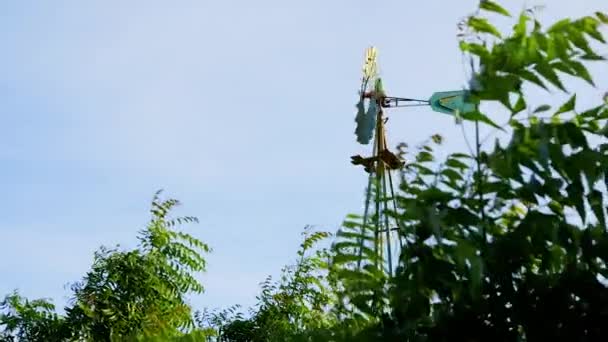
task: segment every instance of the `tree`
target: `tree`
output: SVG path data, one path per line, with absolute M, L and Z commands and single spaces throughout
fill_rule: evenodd
M 4 300 L 0 303 L 0 309 L 4 310 L 0 315 L 0 326 L 4 326 L 4 331 L 0 332 L 0 340 L 9 342 L 14 341 L 30 342 L 37 341 L 43 341 L 56 342 L 65 340 L 70 336 L 70 332 L 65 322 L 65 320 L 54 312 L 55 306 L 47 300 L 41 299 L 30 301 L 22 297 L 16 292 L 6 296 Z
M 74 297 L 71 306 L 66 308 L 67 317 L 61 317 L 54 313 L 54 307 L 46 301 L 38 300 L 30 302 L 15 294 L 8 297 L 2 304 L 9 311 L 0 316 L 0 326 L 4 326 L 5 338 L 15 338 L 26 341 L 59 341 L 78 340 L 107 341 L 149 339 L 162 337 L 162 341 L 178 339 L 184 335 L 183 331 L 193 331 L 194 322 L 191 308 L 184 299 L 189 292 L 200 293 L 204 288 L 195 277 L 195 272 L 204 272 L 206 264 L 203 254 L 211 251 L 206 244 L 190 235 L 173 229 L 180 223 L 198 222 L 195 217 L 168 218 L 168 213 L 180 203 L 174 199 L 160 200 L 158 191 L 152 202 L 152 218 L 147 226 L 139 235 L 140 247 L 134 250 L 126 251 L 102 247 L 95 255 L 92 267 L 82 281 L 73 285 Z M 197 336 L 201 340 L 204 332 L 198 331 L 188 336 Z
M 303 231 L 303 241 L 297 253 L 297 263 L 283 268 L 280 281 L 273 281 L 272 277 L 268 277 L 261 285 L 261 294 L 257 297 L 258 302 L 250 318 L 244 319 L 242 314 L 237 314 L 232 318 L 228 318 L 227 312 L 218 314 L 220 319 L 215 325 L 220 327 L 219 341 L 247 342 L 276 341 L 285 341 L 294 339 L 310 330 L 333 326 L 335 322 L 327 312 L 333 303 L 335 298 L 327 278 L 327 267 L 328 256 L 326 250 L 314 250 L 314 246 L 320 241 L 329 237 L 328 232 L 314 232 L 310 226 Z
M 162 200 L 156 194 L 152 202 L 152 218 L 146 229 L 140 232 L 140 248 L 132 251 L 124 252 L 102 248 L 95 256 L 92 269 L 85 277 L 83 281 L 74 285 L 75 305 L 68 309 L 68 318 L 79 330 L 79 334 L 97 341 L 108 340 L 115 336 L 126 337 L 144 335 L 152 336 L 163 333 L 179 334 L 180 328 L 193 328 L 192 312 L 189 305 L 185 302 L 184 295 L 190 292 L 201 293 L 204 287 L 194 278 L 193 272 L 201 272 L 205 270 L 205 260 L 201 254 L 209 251 L 209 246 L 188 234 L 170 229 L 179 223 L 198 222 L 194 217 L 167 218 L 169 211 L 180 203 L 176 199 Z

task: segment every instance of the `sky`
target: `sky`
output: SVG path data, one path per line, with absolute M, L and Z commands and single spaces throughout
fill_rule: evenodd
M 354 116 L 364 51 L 369 44 L 379 48 L 379 62 L 386 89 L 394 96 L 428 98 L 433 91 L 461 89 L 466 81 L 456 37 L 456 24 L 474 9 L 477 1 L 367 1 L 351 0 L 286 2 L 276 0 L 242 1 L 183 0 L 170 2 L 151 0 L 39 1 L 23 0 L 0 2 L 0 187 L 0 295 L 16 290 L 31 298 L 50 297 L 61 307 L 71 295 L 65 285 L 79 280 L 90 267 L 94 251 L 102 245 L 136 247 L 136 233 L 148 223 L 150 202 L 155 191 L 164 189 L 163 196 L 180 199 L 182 205 L 175 214 L 197 216 L 200 222 L 185 229 L 211 246 L 207 272 L 199 277 L 207 291 L 190 299 L 196 309 L 254 304 L 259 283 L 295 259 L 301 231 L 307 224 L 334 233 L 347 213 L 362 211 L 366 173 L 350 164 L 350 155 L 367 153 L 371 147 L 355 143 Z M 461 129 L 451 117 L 418 108 L 391 113 L 388 131 L 391 146 L 403 141 L 414 145 L 439 132 L 446 138 L 445 152 L 466 149 Z M 565 16 L 579 17 L 599 9 L 608 12 L 608 2 L 597 0 L 551 0 L 539 17 L 547 24 Z M 608 66 L 596 64 L 591 70 L 595 77 L 597 90 L 573 81 L 573 91 L 581 90 L 579 104 L 595 105 L 608 88 Z M 517 14 L 525 2 L 510 0 L 506 7 Z M 507 29 L 514 22 L 500 18 L 498 25 Z M 536 100 L 547 98 L 538 91 Z M 527 5 L 544 3 L 527 1 Z

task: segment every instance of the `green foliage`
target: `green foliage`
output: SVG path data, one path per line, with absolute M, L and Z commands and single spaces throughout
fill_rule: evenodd
M 316 244 L 330 235 L 325 232 L 315 232 L 308 226 L 303 233 L 304 239 L 297 253 L 298 259 L 295 264 L 284 268 L 279 281 L 275 281 L 269 276 L 261 285 L 261 294 L 257 297 L 258 303 L 252 316 L 247 319 L 233 311 L 220 313 L 224 319 L 210 325 L 216 327 L 221 326 L 219 341 L 284 341 L 303 338 L 311 331 L 325 328 L 336 324 L 331 315 L 326 314 L 335 300 L 330 287 L 327 270 L 327 250 L 310 251 Z
M 608 108 L 604 103 L 581 113 L 576 112 L 576 95 L 572 95 L 548 120 L 534 115 L 552 109 L 548 104 L 528 112 L 528 120 L 510 120 L 511 141 L 504 146 L 497 141 L 493 149 L 478 156 L 453 154 L 437 167 L 428 145 L 420 150 L 403 172 L 398 214 L 407 244 L 402 251 L 398 271 L 383 294 L 388 297 L 390 314 L 376 323 L 375 338 L 424 341 L 471 340 L 599 340 L 608 333 L 603 324 L 608 307 L 608 288 L 599 280 L 608 276 L 606 247 L 608 242 L 605 211 L 608 161 L 606 151 Z M 559 74 L 567 74 L 594 84 L 583 62 L 602 59 L 590 46 L 588 39 L 604 42 L 598 29 L 602 16 L 560 21 L 544 33 L 529 12 L 523 12 L 511 35 L 504 39 L 483 19 L 470 18 L 468 22 L 477 40 L 462 40 L 461 49 L 477 58 L 480 68 L 476 73 L 474 95 L 479 101 L 501 101 L 514 117 L 529 108 L 522 86 L 526 82 L 546 87 L 547 83 L 565 91 L 565 84 Z M 484 114 L 480 113 L 473 120 L 488 123 Z M 481 37 L 487 34 L 494 36 L 491 44 Z
M 565 19 L 553 25 L 546 31 L 542 31 L 542 26 L 532 15 L 532 11 L 526 11 L 521 14 L 512 34 L 507 38 L 489 43 L 483 36 L 467 37 L 460 44 L 462 50 L 477 57 L 481 68 L 475 76 L 477 96 L 479 100 L 494 100 L 499 101 L 512 112 L 517 113 L 524 109 L 515 110 L 511 100 L 513 96 L 523 100 L 522 84 L 528 82 L 548 90 L 548 83 L 563 91 L 567 91 L 559 74 L 577 77 L 593 85 L 593 80 L 583 62 L 593 60 L 602 60 L 606 59 L 591 49 L 590 40 L 605 42 L 599 28 L 603 21 L 601 13 L 576 20 Z M 469 26 L 472 32 L 482 35 L 488 33 L 500 37 L 495 28 L 489 26 L 484 19 L 470 17 Z M 531 28 L 529 22 L 533 23 Z
M 370 222 L 364 223 L 361 216 L 349 214 L 332 247 L 330 277 L 338 299 L 330 313 L 338 317 L 338 323 L 329 329 L 314 330 L 307 335 L 323 341 L 361 341 L 384 340 L 441 341 L 467 340 L 538 341 L 550 339 L 599 340 L 608 333 L 603 325 L 608 309 L 608 290 L 600 279 L 608 277 L 606 246 L 608 242 L 605 206 L 608 179 L 607 168 L 608 107 L 604 104 L 578 113 L 575 94 L 554 112 L 552 118 L 544 119 L 535 115 L 552 110 L 548 104 L 529 110 L 523 84 L 532 83 L 548 90 L 548 84 L 565 91 L 564 73 L 594 85 L 584 62 L 603 59 L 590 46 L 588 39 L 604 42 L 598 29 L 603 16 L 561 21 L 544 32 L 529 10 L 520 16 L 512 34 L 505 38 L 484 18 L 469 18 L 467 22 L 476 35 L 474 40 L 462 40 L 461 49 L 477 58 L 480 67 L 474 76 L 473 96 L 479 101 L 500 101 L 510 112 L 511 141 L 503 146 L 497 141 L 493 149 L 480 155 L 452 154 L 438 166 L 431 145 L 422 145 L 403 172 L 397 210 L 392 214 L 401 221 L 402 250 L 396 275 L 391 279 L 378 258 L 377 236 Z M 483 122 L 496 126 L 483 112 L 462 119 Z M 501 13 L 498 7 L 482 2 L 483 9 Z M 514 119 L 521 112 L 528 112 L 527 120 Z M 491 44 L 485 40 L 484 35 L 494 36 Z
M 203 331 L 207 331 L 210 340 L 217 341 L 221 339 L 229 341 L 247 341 L 249 337 L 253 334 L 253 321 L 245 319 L 243 314 L 240 310 L 240 305 L 235 305 L 220 311 L 216 310 L 211 311 L 205 308 L 205 310 L 195 312 L 195 320 L 198 327 Z
M 46 341 L 51 342 L 58 341 L 62 341 L 70 337 L 70 331 L 64 319 L 56 314 L 54 305 L 48 301 L 43 299 L 39 299 L 30 301 L 22 297 L 16 292 L 6 296 L 0 304 L 0 309 L 4 312 L 0 314 L 0 326 L 3 330 L 0 334 L 0 340 L 9 342 L 14 341 L 30 342 L 37 341 Z
M 173 340 L 177 341 L 200 340 L 209 333 L 201 330 L 193 331 L 194 325 L 191 309 L 185 300 L 185 294 L 202 292 L 203 288 L 195 277 L 195 273 L 205 271 L 205 260 L 202 254 L 211 251 L 207 245 L 190 235 L 173 229 L 180 223 L 196 222 L 196 218 L 188 217 L 169 219 L 168 214 L 179 203 L 175 200 L 161 200 L 158 192 L 154 197 L 152 204 L 152 218 L 146 228 L 139 233 L 140 248 L 129 251 L 124 251 L 102 247 L 95 255 L 92 267 L 83 280 L 71 286 L 74 293 L 73 304 L 66 308 L 66 317 L 61 317 L 54 313 L 54 307 L 47 302 L 38 300 L 29 302 L 15 294 L 6 298 L 2 306 L 9 311 L 0 316 L 0 323 L 5 325 L 4 334 L 25 341 L 62 341 L 81 340 L 92 341 Z M 187 335 L 182 331 L 191 331 Z
M 480 4 L 480 9 L 501 14 L 505 16 L 509 16 L 510 18 L 511 14 L 508 11 L 498 4 L 494 2 L 487 0 L 482 0 Z
M 210 251 L 206 244 L 188 234 L 171 229 L 180 223 L 196 222 L 196 218 L 190 217 L 168 219 L 167 214 L 179 203 L 175 200 L 160 200 L 158 192 L 152 202 L 152 218 L 147 227 L 139 233 L 140 248 L 132 251 L 125 252 L 103 248 L 96 253 L 92 269 L 81 282 L 74 285 L 75 305 L 68 309 L 68 317 L 81 336 L 98 340 L 108 340 L 116 336 L 130 336 L 167 334 L 179 335 L 179 329 L 190 329 L 194 327 L 191 310 L 183 296 L 190 292 L 201 293 L 204 287 L 194 278 L 195 272 L 205 271 L 205 260 L 201 254 Z

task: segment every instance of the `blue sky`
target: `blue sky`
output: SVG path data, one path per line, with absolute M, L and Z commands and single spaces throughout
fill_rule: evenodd
M 207 292 L 192 299 L 195 308 L 254 304 L 259 283 L 269 274 L 276 275 L 282 266 L 293 261 L 303 227 L 309 223 L 323 230 L 336 231 L 345 214 L 361 210 L 366 174 L 349 164 L 349 156 L 367 151 L 354 142 L 354 110 L 364 49 L 371 43 L 379 48 L 381 70 L 387 88 L 393 95 L 425 98 L 437 90 L 460 89 L 465 81 L 455 35 L 457 22 L 474 8 L 477 1 L 298 1 L 173 1 L 61 1 L 45 2 L 21 0 L 0 2 L 0 110 L 0 186 L 3 190 L 0 207 L 0 294 L 16 288 L 29 297 L 51 297 L 61 306 L 69 294 L 63 285 L 78 280 L 88 270 L 94 250 L 101 245 L 135 246 L 135 233 L 147 223 L 150 198 L 157 189 L 184 202 L 178 213 L 200 217 L 200 223 L 187 229 L 213 247 L 207 274 L 200 276 Z M 452 119 L 421 108 L 391 114 L 389 133 L 393 145 L 402 140 L 414 145 L 436 132 L 445 135 L 448 151 L 465 149 L 462 134 Z M 607 3 L 597 0 L 573 1 L 555 0 L 540 15 L 547 23 L 564 16 L 582 16 L 598 9 L 608 11 Z M 579 98 L 582 104 L 598 103 L 599 94 L 608 89 L 608 67 L 594 66 L 598 90 L 586 90 Z M 523 1 L 508 1 L 514 13 L 523 7 Z M 510 26 L 512 22 L 501 20 L 500 26 Z M 584 89 L 576 81 L 573 90 Z

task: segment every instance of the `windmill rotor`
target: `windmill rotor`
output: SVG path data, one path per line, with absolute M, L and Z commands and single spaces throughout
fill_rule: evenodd
M 377 55 L 377 51 L 373 46 L 366 50 L 365 62 L 362 70 L 363 75 L 359 92 L 359 100 L 356 105 L 357 113 L 355 120 L 357 124 L 355 131 L 359 143 L 366 145 L 370 142 L 373 136 L 377 116 L 381 107 L 377 99 L 378 84 L 382 84 L 378 76 Z

